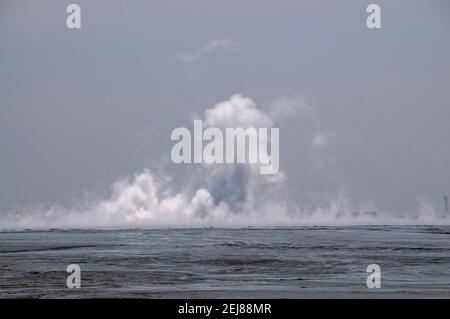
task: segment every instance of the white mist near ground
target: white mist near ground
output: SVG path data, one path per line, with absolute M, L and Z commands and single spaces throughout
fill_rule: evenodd
M 379 212 L 373 203 L 353 203 L 343 190 L 334 196 L 330 196 L 320 205 L 308 208 L 288 200 L 285 194 L 289 186 L 288 176 L 281 169 L 273 175 L 260 175 L 259 164 L 184 164 L 192 166 L 192 174 L 187 178 L 174 178 L 168 173 L 156 174 L 148 169 L 127 180 L 121 180 L 113 185 L 111 194 L 108 198 L 82 203 L 77 207 L 63 207 L 55 205 L 47 209 L 31 208 L 12 213 L 0 215 L 0 229 L 92 228 L 119 228 L 196 227 L 297 226 L 304 225 L 348 225 L 371 224 L 447 224 L 448 220 L 441 217 L 432 206 L 424 201 L 416 212 L 402 215 Z M 302 99 L 278 99 L 270 110 L 265 111 L 259 108 L 252 99 L 234 94 L 229 100 L 219 103 L 204 112 L 203 121 L 206 125 L 220 128 L 233 127 L 273 127 L 276 123 L 297 112 L 311 112 L 311 108 L 306 105 Z M 317 147 L 325 144 L 326 135 L 314 135 L 312 146 Z

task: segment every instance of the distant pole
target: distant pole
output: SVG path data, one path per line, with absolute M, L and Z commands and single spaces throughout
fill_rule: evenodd
M 445 213 L 448 214 L 449 209 L 448 200 L 448 196 L 446 195 L 443 196 L 444 200 L 444 205 Z

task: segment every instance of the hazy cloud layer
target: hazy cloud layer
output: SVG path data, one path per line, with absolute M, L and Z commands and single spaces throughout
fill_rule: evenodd
M 225 39 L 223 40 L 214 40 L 209 42 L 203 46 L 190 52 L 181 53 L 176 56 L 176 60 L 179 62 L 188 64 L 197 62 L 206 56 L 211 54 L 217 51 L 226 51 L 231 52 L 236 51 L 240 48 L 240 44 L 231 39 Z

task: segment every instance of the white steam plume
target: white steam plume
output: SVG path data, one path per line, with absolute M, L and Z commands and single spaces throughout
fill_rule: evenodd
M 437 224 L 448 222 L 437 216 L 428 204 L 415 215 L 410 214 L 406 217 L 396 217 L 376 211 L 373 203 L 353 204 L 342 191 L 338 196 L 331 196 L 314 207 L 300 207 L 289 202 L 285 196 L 288 185 L 287 177 L 282 170 L 273 175 L 261 175 L 256 164 L 209 165 L 193 166 L 190 177 L 175 180 L 168 174 L 154 174 L 151 170 L 146 170 L 130 179 L 119 181 L 113 185 L 109 198 L 92 201 L 75 208 L 56 206 L 46 209 L 27 209 L 20 212 L 0 215 L 0 229 L 25 229 L 71 228 L 192 227 L 212 226 L 223 227 L 231 226 L 326 225 L 349 224 L 421 224 L 428 223 Z M 269 127 L 282 118 L 302 110 L 310 112 L 310 108 L 298 99 L 293 102 L 285 99 L 278 110 L 274 105 L 268 112 L 259 109 L 252 99 L 234 94 L 229 100 L 219 103 L 204 112 L 204 121 L 208 126 L 225 127 Z

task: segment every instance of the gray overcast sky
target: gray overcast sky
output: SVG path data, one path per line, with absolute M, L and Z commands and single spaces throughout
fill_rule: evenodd
M 82 29 L 70 31 L 65 25 L 67 1 L 0 0 L 0 211 L 7 211 L 25 205 L 58 201 L 87 192 L 105 192 L 116 179 L 168 162 L 171 148 L 170 133 L 175 126 L 191 126 L 191 114 L 198 114 L 237 93 L 251 98 L 261 107 L 277 99 L 303 97 L 315 111 L 314 125 L 309 117 L 298 115 L 280 124 L 281 140 L 281 165 L 289 179 L 291 196 L 306 203 L 312 193 L 332 193 L 344 188 L 349 197 L 358 201 L 372 201 L 381 209 L 394 212 L 414 209 L 422 197 L 440 206 L 442 194 L 450 192 L 450 6 L 448 1 L 393 0 L 389 1 L 268 1 L 264 0 L 244 1 L 110 1 L 74 1 L 82 7 Z M 382 10 L 382 30 L 366 29 L 366 6 L 372 2 L 380 3 Z M 188 52 L 203 52 L 194 63 L 184 63 L 175 57 Z M 208 43 L 228 39 L 239 46 L 233 49 L 224 45 L 198 51 Z M 311 142 L 321 132 L 328 142 L 319 150 L 311 149 Z

